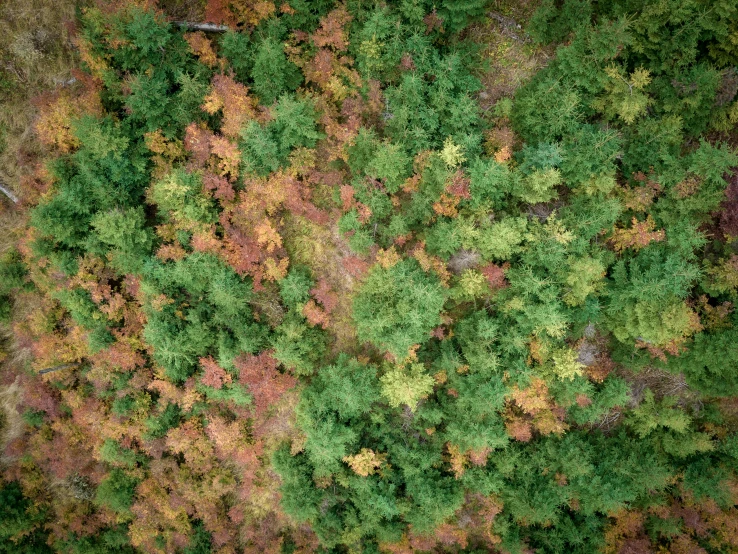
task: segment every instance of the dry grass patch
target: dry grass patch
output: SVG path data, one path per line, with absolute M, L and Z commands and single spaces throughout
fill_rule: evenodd
M 527 21 L 538 6 L 538 1 L 512 3 L 504 2 L 493 2 L 488 16 L 484 21 L 474 25 L 467 31 L 468 37 L 475 43 L 484 45 L 481 53 L 483 62 L 488 63 L 489 69 L 480 76 L 484 89 L 479 96 L 480 107 L 485 112 L 495 105 L 500 99 L 512 96 L 517 88 L 526 82 L 537 70 L 546 65 L 553 54 L 553 49 L 535 46 L 525 31 Z

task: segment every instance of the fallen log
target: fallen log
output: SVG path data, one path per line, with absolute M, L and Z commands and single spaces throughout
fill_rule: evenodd
M 62 364 L 52 367 L 43 369 L 38 372 L 39 375 L 45 374 L 57 371 L 68 369 L 74 369 L 80 366 L 82 362 L 75 362 L 73 363 L 68 363 Z
M 14 203 L 17 204 L 19 201 L 18 197 L 14 194 L 1 183 L 0 184 L 0 192 L 1 192 L 9 199 Z
M 181 21 L 173 21 L 172 23 L 180 27 L 196 31 L 211 32 L 225 32 L 231 29 L 228 26 L 210 23 L 204 23 Z
M 497 21 L 500 25 L 501 29 L 504 34 L 517 41 L 524 43 L 531 41 L 530 37 L 524 32 L 521 25 L 517 23 L 514 19 L 504 16 L 496 12 L 489 12 L 487 16 Z

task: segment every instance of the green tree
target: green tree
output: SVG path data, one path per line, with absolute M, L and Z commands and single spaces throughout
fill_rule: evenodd
M 96 498 L 96 502 L 101 505 L 109 508 L 116 512 L 125 515 L 130 514 L 130 508 L 133 503 L 137 484 L 137 480 L 127 474 L 122 469 L 114 468 L 102 483 L 97 487 Z
M 424 272 L 414 260 L 404 260 L 387 269 L 377 266 L 371 270 L 354 300 L 353 313 L 360 339 L 371 342 L 379 348 L 391 352 L 399 361 L 406 357 L 411 346 L 425 342 L 429 337 L 430 331 L 441 323 L 440 314 L 446 299 L 447 293 L 435 275 Z

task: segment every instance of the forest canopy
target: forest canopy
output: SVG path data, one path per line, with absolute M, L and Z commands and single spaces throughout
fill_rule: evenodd
M 33 99 L 35 150 L 18 149 L 20 202 L 1 213 L 19 213 L 0 250 L 0 417 L 0 553 L 128 554 L 467 553 L 738 553 L 738 59 L 738 7 L 733 0 L 547 0 L 531 3 L 443 0 L 355 1 L 123 0 L 78 3 L 68 27 L 75 68 L 69 83 L 44 89 Z M 0 101 L 11 97 L 13 73 L 0 67 Z

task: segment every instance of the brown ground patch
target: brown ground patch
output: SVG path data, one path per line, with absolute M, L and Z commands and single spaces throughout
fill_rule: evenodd
M 630 403 L 629 408 L 636 408 L 643 399 L 646 389 L 650 389 L 657 399 L 669 396 L 678 398 L 678 404 L 685 407 L 690 406 L 699 410 L 700 404 L 700 394 L 689 388 L 683 374 L 670 372 L 653 367 L 647 367 L 637 373 L 623 369 L 618 370 L 618 374 L 630 384 Z
M 22 434 L 24 429 L 24 422 L 21 415 L 16 408 L 21 398 L 21 388 L 17 377 L 11 385 L 0 387 L 0 463 L 5 462 L 3 458 L 3 453 L 7 445 Z
M 174 21 L 203 22 L 205 10 L 205 0 L 157 0 L 157 7 L 163 11 L 167 18 Z
M 351 316 L 354 290 L 358 281 L 344 268 L 344 259 L 352 255 L 349 245 L 340 236 L 335 224 L 329 227 L 319 226 L 301 218 L 292 217 L 287 220 L 285 231 L 285 243 L 292 261 L 310 267 L 316 280 L 325 279 L 338 297 L 338 302 L 329 317 L 328 329 L 335 335 L 334 352 L 355 352 L 357 345 L 356 330 Z
M 500 1 L 492 3 L 493 9 L 483 21 L 472 26 L 467 32 L 470 39 L 476 43 L 483 44 L 482 58 L 490 67 L 480 77 L 484 88 L 479 95 L 480 106 L 485 113 L 502 98 L 511 97 L 516 89 L 527 81 L 537 70 L 546 65 L 553 55 L 553 48 L 535 45 L 525 31 L 526 23 L 540 3 L 536 0 L 532 0 L 513 3 Z

